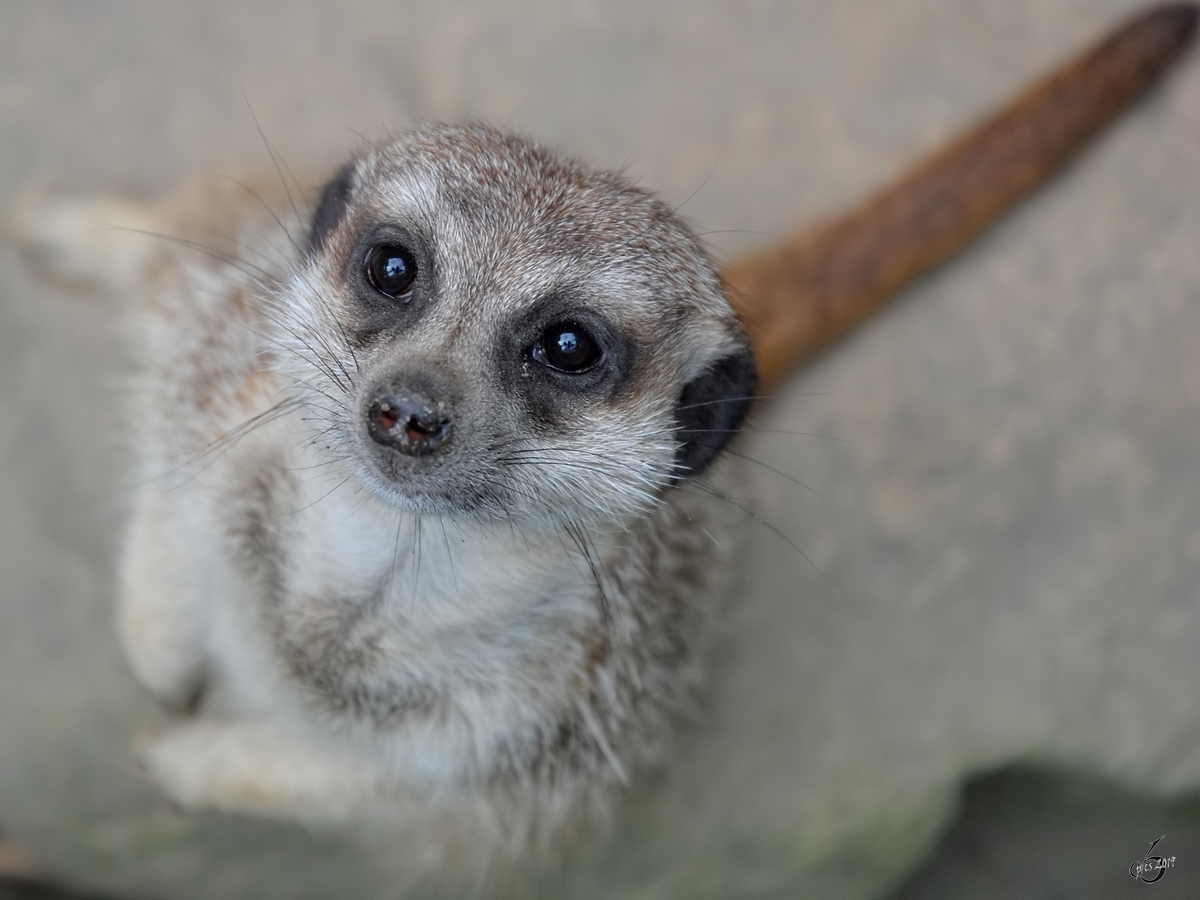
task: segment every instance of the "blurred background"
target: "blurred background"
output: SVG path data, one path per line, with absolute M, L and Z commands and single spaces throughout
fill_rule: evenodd
M 754 523 L 744 588 L 732 599 L 702 718 L 684 732 L 676 765 L 646 780 L 623 801 L 610 831 L 514 892 L 530 897 L 1121 898 L 1143 890 L 1161 898 L 1200 895 L 1200 481 L 1194 476 L 1200 441 L 1200 62 L 1194 54 L 1078 163 L 960 257 L 911 288 L 897 305 L 792 380 L 754 419 L 750 443 L 758 511 L 801 550 Z M 301 180 L 313 184 L 361 142 L 420 119 L 489 121 L 631 176 L 678 206 L 723 260 L 851 203 L 1140 7 L 1134 0 L 693 0 L 657 3 L 581 0 L 118 3 L 104 0 L 6 0 L 0 10 L 0 211 L 35 186 L 156 196 L 195 179 L 269 169 L 264 135 Z M 130 743 L 164 720 L 123 667 L 112 626 L 113 560 L 124 510 L 119 406 L 126 363 L 113 304 L 39 282 L 8 243 L 0 246 L 0 826 L 0 868 L 35 868 L 58 882 L 123 898 L 393 898 L 404 879 L 402 856 L 380 836 L 321 835 L 286 825 L 173 811 L 136 777 Z M 1151 888 L 1133 881 L 1127 871 L 1158 835 L 1176 866 Z

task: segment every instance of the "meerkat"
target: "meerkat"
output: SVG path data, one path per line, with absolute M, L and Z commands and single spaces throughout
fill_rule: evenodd
M 505 836 L 554 825 L 660 757 L 667 731 L 698 681 L 706 620 L 730 568 L 737 532 L 708 471 L 756 393 L 753 358 L 701 244 L 664 204 L 622 182 L 483 126 L 420 129 L 351 161 L 326 187 L 289 268 L 238 259 L 164 260 L 153 279 L 138 341 L 147 352 L 136 398 L 141 477 L 122 566 L 121 636 L 138 677 L 162 697 L 201 712 L 142 748 L 146 771 L 181 803 L 323 820 L 367 810 L 482 804 Z M 287 222 L 261 232 L 264 246 L 289 242 Z
M 624 181 L 483 125 L 425 127 L 364 151 L 332 176 L 308 214 L 236 185 L 181 196 L 168 208 L 40 203 L 25 217 L 27 241 L 62 275 L 109 279 L 110 288 L 139 295 L 135 335 L 141 363 L 133 402 L 137 484 L 121 568 L 120 636 L 139 681 L 185 715 L 140 749 L 145 772 L 179 804 L 324 822 L 383 817 L 411 825 L 434 845 L 466 833 L 482 852 L 515 854 L 604 809 L 613 791 L 665 757 L 674 723 L 694 702 L 718 604 L 734 579 L 745 511 L 735 498 L 737 471 L 722 454 L 759 392 L 877 308 L 905 282 L 962 246 L 1155 80 L 1190 40 L 1196 9 L 1176 4 L 1138 18 L 849 214 L 719 272 L 695 235 L 664 203 Z M 81 221 L 125 224 L 118 253 L 82 239 Z

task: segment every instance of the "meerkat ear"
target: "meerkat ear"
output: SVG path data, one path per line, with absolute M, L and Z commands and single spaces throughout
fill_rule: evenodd
M 353 161 L 343 166 L 323 188 L 314 212 L 308 235 L 308 253 L 314 254 L 321 250 L 329 233 L 338 225 L 344 216 L 350 200 L 356 163 Z
M 676 453 L 676 475 L 680 478 L 694 477 L 704 471 L 713 461 L 737 432 L 743 421 L 756 392 L 757 376 L 753 358 L 748 348 L 744 348 L 718 360 L 683 388 L 675 413 L 679 446 Z

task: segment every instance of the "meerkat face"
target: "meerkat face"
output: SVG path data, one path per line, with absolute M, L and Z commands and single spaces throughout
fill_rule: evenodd
M 343 459 L 362 482 L 386 501 L 409 509 L 490 516 L 622 518 L 646 509 L 671 484 L 705 469 L 740 424 L 755 386 L 754 367 L 738 323 L 696 238 L 663 204 L 612 175 L 595 173 L 532 144 L 480 127 L 446 127 L 412 133 L 349 164 L 326 187 L 313 218 L 306 258 L 277 300 L 290 349 L 280 360 L 304 393 L 322 446 Z

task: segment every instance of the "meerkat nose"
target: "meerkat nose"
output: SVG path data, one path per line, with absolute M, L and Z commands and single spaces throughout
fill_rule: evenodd
M 451 418 L 434 410 L 434 404 L 411 396 L 396 396 L 390 393 L 376 396 L 368 411 L 368 432 L 373 440 L 382 445 L 392 447 L 403 454 L 416 456 L 429 454 L 445 444 L 451 433 Z

